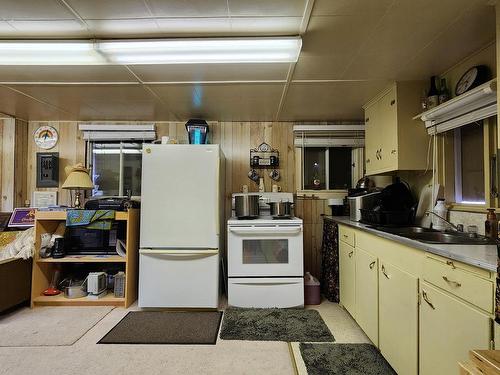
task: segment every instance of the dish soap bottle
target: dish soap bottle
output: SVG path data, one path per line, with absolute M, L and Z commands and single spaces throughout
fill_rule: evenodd
M 487 219 L 485 222 L 485 236 L 486 236 L 492 239 L 497 239 L 498 233 L 498 221 L 497 216 L 495 212 L 495 209 L 488 209 Z
M 438 199 L 433 211 L 436 215 L 441 216 L 439 217 L 433 215 L 432 222 L 432 228 L 438 230 L 445 230 L 447 226 L 446 222 L 442 219 L 440 218 L 442 218 L 446 219 L 447 217 L 448 209 L 446 208 L 445 201 L 444 199 Z

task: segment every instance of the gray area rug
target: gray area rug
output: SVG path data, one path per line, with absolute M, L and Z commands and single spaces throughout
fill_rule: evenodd
M 222 313 L 217 311 L 211 312 L 179 312 L 157 311 L 137 311 L 135 312 L 130 312 L 97 343 L 102 344 L 204 344 L 208 344 L 212 345 L 216 344 L 217 336 L 220 324 Z
M 397 375 L 388 363 L 374 346 L 370 344 L 320 344 L 300 343 L 300 351 L 306 367 L 308 375 Z
M 269 341 L 302 342 L 331 342 L 335 341 L 334 337 L 317 311 L 313 310 L 295 309 L 280 309 L 276 308 L 268 309 L 256 309 L 230 308 L 225 311 L 220 336 L 221 339 L 230 340 Z
M 33 309 L 25 308 L 17 310 L 5 315 L 0 315 L 0 347 L 20 347 L 43 346 L 65 346 L 72 345 L 93 327 L 111 311 L 114 307 L 38 307 Z

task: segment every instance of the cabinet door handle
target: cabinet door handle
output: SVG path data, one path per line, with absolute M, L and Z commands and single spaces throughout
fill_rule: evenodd
M 353 255 L 353 251 L 352 251 L 348 253 L 349 258 L 352 258 Z
M 446 261 L 446 264 L 452 267 L 452 269 L 456 269 L 456 266 L 455 266 L 453 261 Z
M 394 149 L 391 151 L 391 154 L 396 154 L 397 151 Z
M 395 103 L 396 102 L 394 98 L 393 100 L 391 100 L 390 104 L 392 107 Z
M 366 118 L 365 121 L 365 123 L 368 123 L 370 120 L 370 118 Z
M 447 282 L 448 283 L 456 285 L 456 287 L 461 287 L 461 283 L 459 283 L 459 282 L 448 279 L 447 276 L 442 276 L 443 280 Z
M 370 159 L 366 159 L 366 162 L 367 164 L 370 163 Z
M 386 278 L 389 279 L 390 279 L 390 277 L 387 273 L 384 265 L 381 266 L 381 271 Z
M 434 310 L 435 310 L 435 308 L 431 301 L 428 298 L 427 294 L 425 290 L 422 290 L 422 294 L 423 298 L 428 305 Z
M 344 234 L 343 233 L 343 238 L 347 239 L 348 237 L 348 235 Z
M 374 261 L 369 264 L 369 268 L 372 269 L 374 268 L 376 262 Z

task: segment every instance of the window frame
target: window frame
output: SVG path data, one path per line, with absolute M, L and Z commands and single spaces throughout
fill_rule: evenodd
M 295 147 L 295 157 L 296 165 L 295 172 L 296 190 L 300 193 L 311 193 L 316 196 L 320 193 L 327 193 L 334 192 L 347 193 L 347 189 L 330 189 L 329 173 L 330 175 L 329 166 L 329 148 L 334 146 L 326 146 L 320 148 L 325 148 L 325 180 L 326 189 L 304 189 L 304 165 L 305 159 L 303 151 L 306 147 Z M 351 150 L 351 165 L 353 163 L 351 177 L 351 186 L 355 186 L 357 181 L 364 176 L 364 147 L 354 147 L 350 146 Z M 313 149 L 318 147 L 309 146 Z
M 498 194 L 491 194 L 497 189 L 499 170 L 498 172 L 497 127 L 497 115 L 480 120 L 483 122 L 483 155 L 485 204 L 473 204 L 458 202 L 456 200 L 456 194 L 457 184 L 461 181 L 460 176 L 454 172 L 459 171 L 461 152 L 455 147 L 457 136 L 454 130 L 438 135 L 440 139 L 441 149 L 437 151 L 442 154 L 442 170 L 441 179 L 444 184 L 444 195 L 447 202 L 449 202 L 450 209 L 455 211 L 478 212 L 484 212 L 486 208 L 493 207 L 498 207 L 499 203 Z
M 104 143 L 109 144 L 120 144 L 119 171 L 119 177 L 118 196 L 125 196 L 123 189 L 124 189 L 124 161 L 123 144 L 129 143 L 133 143 L 141 145 L 141 149 L 143 144 L 149 142 L 138 140 L 129 140 L 111 141 L 87 140 L 85 149 L 86 157 L 86 166 L 90 171 L 92 179 L 93 171 L 93 146 L 95 143 L 102 144 Z M 132 195 L 132 198 L 136 199 L 140 199 L 140 195 Z M 97 196 L 91 195 L 91 197 L 99 197 Z

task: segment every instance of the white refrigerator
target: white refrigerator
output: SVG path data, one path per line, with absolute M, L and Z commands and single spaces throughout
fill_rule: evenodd
M 223 209 L 224 184 L 223 155 L 218 145 L 179 145 L 145 144 L 143 148 L 142 161 L 140 245 L 139 258 L 139 307 L 148 308 L 217 308 L 219 296 L 219 250 L 221 246 L 221 228 Z

